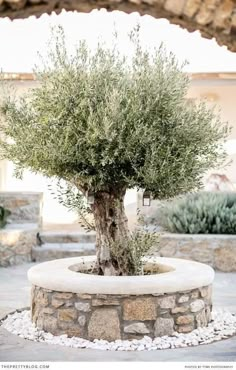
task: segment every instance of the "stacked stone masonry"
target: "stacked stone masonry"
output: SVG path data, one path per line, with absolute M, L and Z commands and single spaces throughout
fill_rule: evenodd
M 8 218 L 8 222 L 13 223 L 21 224 L 28 223 L 32 223 L 36 224 L 40 226 L 42 223 L 42 215 L 43 197 L 43 193 L 39 192 L 0 192 L 0 204 L 6 208 L 10 210 L 11 214 Z
M 194 235 L 188 234 L 179 234 L 163 233 L 160 237 L 160 242 L 157 248 L 153 248 L 151 255 L 158 255 L 162 257 L 172 257 L 186 259 L 208 264 L 217 270 L 225 272 L 236 272 L 236 235 L 210 235 L 198 234 Z
M 0 267 L 6 267 L 10 265 L 14 265 L 32 261 L 32 248 L 37 245 L 37 240 L 36 236 L 39 230 L 41 224 L 42 216 L 41 217 L 42 212 L 43 194 L 36 192 L 0 192 L 0 204 L 10 210 L 11 214 L 7 219 L 7 223 L 6 227 L 0 230 Z
M 38 231 L 37 227 L 33 228 L 23 229 L 6 229 L 0 230 L 0 267 L 6 267 L 11 265 L 15 265 L 23 263 L 32 261 L 32 247 L 36 246 L 36 235 Z
M 108 11 L 117 10 L 123 11 L 127 13 L 138 12 L 142 15 L 147 14 L 151 15 L 156 18 L 166 18 L 172 23 L 177 24 L 191 32 L 199 30 L 204 38 L 215 38 L 219 45 L 225 45 L 232 51 L 236 52 L 236 2 L 233 0 L 130 0 L 126 1 L 122 0 L 95 0 L 97 1 L 89 0 L 85 1 L 73 0 L 64 1 L 60 0 L 0 0 L 0 17 L 8 17 L 12 19 L 19 18 L 25 18 L 32 15 L 39 16 L 44 13 L 50 14 L 53 11 L 60 13 L 62 9 L 70 11 L 73 10 L 81 12 L 88 12 L 94 9 L 106 8 Z
M 167 294 L 156 294 L 134 296 L 116 295 L 103 295 L 79 294 L 67 292 L 58 292 L 35 286 L 32 287 L 32 296 L 31 308 L 32 320 L 38 328 L 56 335 L 66 334 L 70 337 L 75 336 L 91 340 L 100 339 L 111 341 L 119 339 L 140 339 L 145 335 L 155 337 L 174 334 L 172 333 L 176 331 L 180 333 L 187 333 L 192 331 L 196 328 L 206 326 L 211 319 L 212 301 L 212 285 L 179 293 Z

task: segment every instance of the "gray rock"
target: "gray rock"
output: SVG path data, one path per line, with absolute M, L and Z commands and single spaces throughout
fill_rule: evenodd
M 196 300 L 190 304 L 190 308 L 191 312 L 197 312 L 201 310 L 205 307 L 205 304 L 203 300 L 199 299 Z
M 81 302 L 76 302 L 75 304 L 75 308 L 80 311 L 87 312 L 91 311 L 90 305 L 89 303 Z
M 207 318 L 205 312 L 205 310 L 203 310 L 197 314 L 196 317 L 197 327 L 202 327 L 207 326 Z
M 135 324 L 131 324 L 124 327 L 124 332 L 126 333 L 143 334 L 147 334 L 151 332 L 149 330 L 144 323 L 133 323 Z
M 174 296 L 166 296 L 168 297 L 161 298 L 158 300 L 160 307 L 161 308 L 166 309 L 170 308 L 174 308 L 175 306 L 175 304 L 176 296 L 172 295 Z
M 178 300 L 178 303 L 184 303 L 189 301 L 189 296 L 185 295 L 181 296 Z
M 88 326 L 88 336 L 91 341 L 98 338 L 110 341 L 120 339 L 121 335 L 120 334 L 120 323 L 118 314 L 115 309 L 110 309 L 101 308 L 103 309 L 98 309 L 93 312 L 90 319 Z
M 157 319 L 154 326 L 154 333 L 155 337 L 157 337 L 167 335 L 172 335 L 172 334 L 174 331 L 174 320 L 171 318 L 157 318 Z
M 80 326 L 84 326 L 86 322 L 86 318 L 83 314 L 82 316 L 80 316 L 79 315 L 78 322 Z

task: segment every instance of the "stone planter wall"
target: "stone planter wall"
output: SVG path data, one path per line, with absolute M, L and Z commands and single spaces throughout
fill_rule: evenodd
M 31 268 L 28 272 L 28 278 L 32 284 L 31 307 L 32 320 L 38 328 L 56 335 L 66 334 L 70 336 L 76 336 L 91 340 L 96 339 L 103 339 L 111 341 L 118 339 L 130 339 L 135 338 L 139 339 L 145 335 L 152 337 L 170 335 L 174 332 L 187 333 L 198 327 L 206 326 L 211 319 L 212 299 L 212 291 L 211 287 L 215 272 L 209 266 L 189 261 L 177 259 L 157 258 L 145 260 L 148 266 L 158 264 L 159 274 L 139 276 L 99 276 L 83 273 L 77 271 L 85 271 L 95 263 L 95 257 L 76 257 L 41 263 Z
M 165 257 L 175 257 L 192 260 L 208 264 L 215 269 L 225 272 L 236 272 L 236 235 L 212 235 L 198 234 L 194 235 L 186 234 L 175 234 L 167 233 L 165 234 L 161 234 L 160 241 L 160 245 L 161 249 L 157 252 L 153 249 L 152 253 L 155 255 L 159 255 Z
M 135 296 L 78 294 L 67 292 L 58 292 L 33 286 L 32 291 L 32 319 L 38 328 L 56 335 L 68 334 L 70 336 L 77 336 L 92 340 L 98 338 L 110 341 L 118 339 L 139 339 L 146 335 L 154 337 L 170 335 L 175 331 L 182 333 L 187 333 L 199 327 L 206 326 L 211 318 L 211 286 L 201 288 L 174 294 L 158 295 L 143 295 Z

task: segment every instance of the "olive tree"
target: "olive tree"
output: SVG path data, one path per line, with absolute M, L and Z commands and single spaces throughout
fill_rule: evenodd
M 228 132 L 228 125 L 221 122 L 219 116 L 203 102 L 191 103 L 185 98 L 189 85 L 189 78 L 183 71 L 183 67 L 171 53 L 166 53 L 164 46 L 151 51 L 141 47 L 138 31 L 131 32 L 130 39 L 133 56 L 126 56 L 119 51 L 115 37 L 113 47 L 109 48 L 103 43 L 98 43 L 96 50 L 91 50 L 84 40 L 79 43 L 72 54 L 68 54 L 63 30 L 60 30 L 50 47 L 46 58 L 37 71 L 37 78 L 40 83 L 25 96 L 17 100 L 10 96 L 6 96 L 1 108 L 4 118 L 1 128 L 4 138 L 1 142 L 2 157 L 14 162 L 19 171 L 26 168 L 46 176 L 64 180 L 78 189 L 79 193 L 85 195 L 92 192 L 94 199 L 91 209 L 94 216 L 96 235 L 97 261 L 101 274 L 127 274 L 120 265 L 118 266 L 116 253 L 110 252 L 114 241 L 122 254 L 130 237 L 124 207 L 124 199 L 127 189 L 135 187 L 145 189 L 158 199 L 170 198 L 197 188 L 201 185 L 202 174 L 207 170 L 223 162 L 222 143 Z

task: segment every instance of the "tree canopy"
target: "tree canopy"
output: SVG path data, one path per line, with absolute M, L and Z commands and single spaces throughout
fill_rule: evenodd
M 0 125 L 4 136 L 0 144 L 2 156 L 14 162 L 19 170 L 27 168 L 50 177 L 55 177 L 74 183 L 80 190 L 107 191 L 115 187 L 131 188 L 136 187 L 144 188 L 152 192 L 156 198 L 168 198 L 192 190 L 200 185 L 202 176 L 205 171 L 220 164 L 224 158 L 222 151 L 222 142 L 228 133 L 228 125 L 221 122 L 219 116 L 203 102 L 193 103 L 185 99 L 189 84 L 189 79 L 183 71 L 183 67 L 171 53 L 167 53 L 163 46 L 150 52 L 141 47 L 138 32 L 132 32 L 131 39 L 134 51 L 132 57 L 125 56 L 120 52 L 115 39 L 113 48 L 108 48 L 101 42 L 95 51 L 90 50 L 85 41 L 81 41 L 72 55 L 68 53 L 63 31 L 60 29 L 43 63 L 37 71 L 39 85 L 18 100 L 6 96 L 1 108 L 6 124 Z

